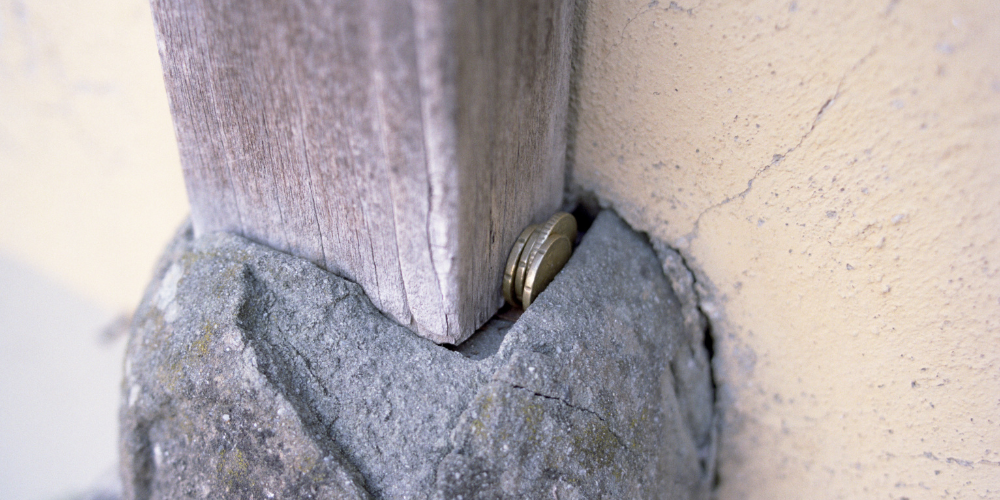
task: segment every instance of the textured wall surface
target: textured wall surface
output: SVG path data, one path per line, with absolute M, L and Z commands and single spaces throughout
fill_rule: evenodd
M 0 0 L 0 490 L 4 499 L 59 498 L 89 486 L 106 470 L 115 478 L 117 391 L 120 379 L 123 343 L 99 344 L 100 331 L 118 314 L 135 306 L 152 273 L 155 260 L 188 210 L 147 0 L 37 1 Z
M 0 250 L 67 285 L 73 291 L 114 311 L 135 307 L 158 255 L 188 210 L 147 1 L 123 0 L 31 2 L 0 0 Z
M 977 498 L 1000 496 L 1000 127 L 1000 4 L 993 1 L 852 1 L 658 2 L 617 0 L 587 4 L 574 167 L 574 182 L 617 209 L 632 225 L 678 248 L 700 276 L 705 312 L 714 320 L 717 377 L 724 411 L 720 498 Z

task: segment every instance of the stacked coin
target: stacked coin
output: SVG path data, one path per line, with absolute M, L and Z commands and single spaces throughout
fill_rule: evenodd
M 513 306 L 527 308 L 539 295 L 568 261 L 572 251 L 572 245 L 577 233 L 577 224 L 575 219 L 570 213 L 558 212 L 542 225 L 535 224 L 528 226 L 518 237 L 508 259 L 503 280 L 503 294 L 506 301 Z

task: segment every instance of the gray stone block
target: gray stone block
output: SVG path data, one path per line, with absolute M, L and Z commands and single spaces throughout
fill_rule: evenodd
M 710 376 L 698 322 L 688 318 L 650 244 L 608 211 L 597 219 L 565 269 L 516 323 L 497 321 L 458 348 L 439 347 L 379 314 L 355 284 L 298 259 L 231 235 L 214 234 L 195 239 L 185 230 L 172 242 L 134 319 L 127 355 L 121 418 L 122 470 L 125 498 L 465 498 L 706 498 L 710 488 L 713 437 Z

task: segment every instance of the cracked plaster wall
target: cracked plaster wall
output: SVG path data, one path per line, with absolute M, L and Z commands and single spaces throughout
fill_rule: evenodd
M 1000 3 L 991 0 L 843 2 L 799 1 L 673 2 L 587 1 L 575 101 L 577 129 L 571 159 L 574 189 L 596 194 L 602 204 L 613 207 L 635 227 L 679 249 L 698 276 L 704 311 L 714 322 L 716 374 L 724 420 L 718 498 L 982 498 L 1000 495 L 1000 136 Z

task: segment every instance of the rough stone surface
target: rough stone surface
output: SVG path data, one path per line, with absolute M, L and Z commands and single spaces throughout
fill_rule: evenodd
M 193 240 L 187 230 L 174 240 L 134 320 L 127 356 L 121 416 L 124 498 L 706 498 L 709 492 L 714 462 L 711 384 L 699 321 L 688 320 L 650 244 L 608 211 L 599 217 L 562 273 L 516 322 L 500 320 L 459 348 L 448 349 L 421 338 L 377 312 L 358 286 L 301 260 L 230 235 L 216 234 Z

